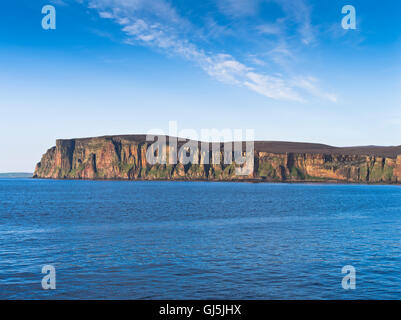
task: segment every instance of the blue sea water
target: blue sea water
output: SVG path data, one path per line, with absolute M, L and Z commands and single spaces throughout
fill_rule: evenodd
M 262 184 L 240 183 L 98 181 L 72 181 L 17 179 L 0 179 L 0 299 L 286 299 L 399 299 L 401 295 L 401 186 L 332 185 L 312 184 Z M 56 290 L 42 290 L 42 266 L 52 264 L 56 270 Z M 352 265 L 356 271 L 356 290 L 344 290 L 341 283 L 344 276 L 341 272 L 344 265 Z

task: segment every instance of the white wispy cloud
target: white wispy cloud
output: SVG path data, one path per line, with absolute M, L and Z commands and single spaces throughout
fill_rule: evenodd
M 109 12 L 104 11 L 100 11 L 102 12 L 99 12 L 99 16 L 102 18 L 111 19 L 113 18 L 113 14 Z
M 312 25 L 311 18 L 311 9 L 304 0 L 276 0 L 282 7 L 287 14 L 287 17 L 297 23 L 299 27 L 298 32 L 301 37 L 301 41 L 305 44 L 309 44 L 315 41 L 315 31 Z
M 272 99 L 300 102 L 305 102 L 307 94 L 334 102 L 337 98 L 320 90 L 317 85 L 318 79 L 299 76 L 295 78 L 291 76 L 285 77 L 279 74 L 266 74 L 241 62 L 230 54 L 206 51 L 193 39 L 193 35 L 201 32 L 190 21 L 180 16 L 170 2 L 163 0 L 88 0 L 88 7 L 97 10 L 100 17 L 106 19 L 111 19 L 121 26 L 121 30 L 126 34 L 126 44 L 147 46 L 158 50 L 167 54 L 180 56 L 198 65 L 209 75 L 218 81 L 229 84 L 244 87 Z M 309 25 L 309 19 L 301 0 L 294 0 L 297 4 L 290 4 L 290 0 L 274 0 L 282 3 L 284 9 L 294 15 L 301 26 L 302 41 L 306 43 L 312 41 L 312 35 Z M 236 6 L 231 7 L 232 12 L 238 10 L 250 15 L 257 6 L 260 0 L 246 0 L 242 1 L 222 0 L 219 5 L 227 8 L 235 2 L 241 3 L 240 7 Z M 280 63 L 278 56 L 291 56 L 290 51 L 282 44 L 271 50 L 268 56 L 275 64 Z M 281 31 L 274 25 L 264 25 L 259 28 L 261 32 L 278 35 Z M 256 55 L 253 61 L 258 61 Z
M 253 15 L 257 12 L 259 5 L 261 1 L 259 0 L 217 0 L 217 4 L 220 10 L 227 15 L 232 16 L 240 17 L 241 16 L 248 16 Z
M 305 100 L 284 80 L 282 78 L 264 75 L 253 72 L 248 72 L 246 75 L 248 80 L 244 82 L 245 86 L 265 96 L 273 99 L 282 100 L 289 100 L 299 102 L 305 102 Z
M 53 4 L 59 6 L 66 6 L 67 4 L 65 1 L 61 0 L 49 0 L 51 4 Z
M 298 77 L 293 80 L 294 82 L 294 86 L 303 89 L 313 96 L 326 100 L 333 102 L 337 102 L 337 96 L 331 93 L 328 93 L 321 90 L 318 86 L 318 79 L 315 78 L 311 76 L 306 76 L 308 77 Z
M 293 25 L 296 29 L 301 41 L 305 44 L 308 45 L 315 41 L 315 33 L 316 33 L 311 21 L 311 9 L 306 0 L 217 0 L 218 6 L 222 13 L 233 18 L 246 18 L 250 16 L 256 16 L 262 5 L 268 3 L 273 3 L 277 5 L 282 9 L 284 16 L 276 20 L 276 22 L 263 24 L 257 27 L 260 33 L 276 35 L 283 35 L 286 29 L 289 25 Z
M 283 32 L 282 21 L 277 21 L 274 23 L 269 23 L 256 26 L 256 30 L 261 34 L 274 35 L 279 36 L 283 34 Z

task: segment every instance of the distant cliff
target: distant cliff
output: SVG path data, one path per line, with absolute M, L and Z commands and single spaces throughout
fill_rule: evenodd
M 246 176 L 238 176 L 235 172 L 235 163 L 206 164 L 193 164 L 158 164 L 150 165 L 146 158 L 146 153 L 149 147 L 153 142 L 147 142 L 145 135 L 127 135 L 65 140 L 57 140 L 56 146 L 48 150 L 37 165 L 34 174 L 34 178 L 75 179 L 114 179 L 137 180 L 189 180 L 234 181 L 240 180 L 255 181 L 267 181 L 284 182 L 331 181 L 361 183 L 401 183 L 401 147 L 377 147 L 373 146 L 363 147 L 337 148 L 325 145 L 317 144 L 282 142 L 255 142 L 254 155 L 254 164 L 252 172 Z M 221 147 L 221 159 L 227 156 Z M 204 155 L 200 153 L 195 155 L 200 161 Z
M 0 179 L 15 179 L 28 178 L 32 178 L 32 173 L 20 172 L 12 172 L 8 173 L 0 173 Z

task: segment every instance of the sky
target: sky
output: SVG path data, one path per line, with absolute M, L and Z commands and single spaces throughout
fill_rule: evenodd
M 323 143 L 338 146 L 371 145 L 401 145 L 401 2 L 397 0 L 232 0 L 17 0 L 2 3 L 0 26 L 0 149 L 0 172 L 33 171 L 41 156 L 60 139 L 120 134 L 143 134 L 159 128 L 168 134 L 169 121 L 177 121 L 179 131 L 190 128 L 199 131 L 205 129 L 253 129 L 257 140 L 293 141 Z M 50 4 L 56 9 L 56 28 L 45 30 L 42 26 L 42 8 Z M 344 29 L 342 7 L 351 4 L 356 11 L 356 29 Z

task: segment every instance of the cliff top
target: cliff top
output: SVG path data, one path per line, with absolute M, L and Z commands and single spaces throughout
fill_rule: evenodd
M 295 142 L 275 141 L 255 141 L 255 150 L 259 152 L 278 153 L 303 153 L 326 154 L 360 155 L 390 157 L 394 158 L 401 154 L 401 146 L 365 146 L 343 147 L 336 147 L 324 144 Z M 136 143 L 141 143 L 146 142 L 146 135 L 113 135 L 111 136 L 105 136 L 85 138 L 69 139 L 60 139 L 56 141 L 64 142 L 71 141 L 84 143 L 93 140 L 108 140 L 119 141 L 124 140 Z M 178 143 L 180 145 L 190 140 L 185 140 Z

